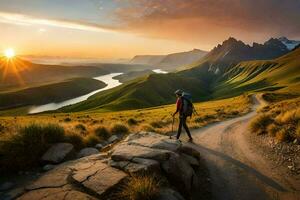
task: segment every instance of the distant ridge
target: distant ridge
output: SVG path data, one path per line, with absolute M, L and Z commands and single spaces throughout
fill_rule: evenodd
M 165 55 L 138 55 L 131 59 L 130 63 L 137 64 L 155 65 L 156 66 L 160 68 L 176 68 L 181 66 L 188 65 L 200 59 L 207 54 L 207 52 L 202 50 L 196 49 L 191 50 L 193 51 L 182 52 Z
M 120 86 L 95 95 L 90 98 L 86 101 L 61 109 L 64 112 L 89 110 L 93 109 L 116 110 L 122 110 L 142 108 L 167 104 L 175 101 L 173 93 L 176 89 L 180 88 L 193 94 L 194 101 L 232 97 L 248 91 L 256 91 L 289 90 L 300 93 L 299 78 L 300 53 L 297 49 L 291 52 L 282 42 L 277 39 L 272 38 L 263 44 L 254 43 L 251 47 L 243 42 L 231 37 L 218 45 L 205 56 L 186 69 L 175 73 L 164 74 L 153 74 L 133 80 Z

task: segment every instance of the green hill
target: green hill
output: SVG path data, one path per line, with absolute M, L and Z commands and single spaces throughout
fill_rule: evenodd
M 106 84 L 100 81 L 94 79 L 88 78 L 73 78 L 75 79 L 66 80 L 61 82 L 43 85 L 28 88 L 14 91 L 10 92 L 0 92 L 0 110 L 4 109 L 23 106 L 32 105 L 39 105 L 54 102 L 59 102 L 86 94 L 95 90 L 100 89 L 106 86 Z
M 249 91 L 275 91 L 289 93 L 296 93 L 300 94 L 300 48 L 298 48 L 293 51 L 279 58 L 273 60 L 257 61 L 252 61 L 242 62 L 238 64 L 230 70 L 222 77 L 222 81 L 218 82 L 213 90 L 215 91 L 212 96 L 215 98 L 218 97 L 226 97 L 238 95 L 244 92 Z
M 102 92 L 91 97 L 86 101 L 61 109 L 61 111 L 68 112 L 88 110 L 121 110 L 141 108 L 154 106 L 171 103 L 175 101 L 173 93 L 176 89 L 180 88 L 193 94 L 194 101 L 225 98 L 239 95 L 245 92 L 266 91 L 273 91 L 278 90 L 284 92 L 299 92 L 300 68 L 299 66 L 300 50 L 297 49 L 279 58 L 271 60 L 255 60 L 255 58 L 260 59 L 272 57 L 282 54 L 278 51 L 273 51 L 277 44 L 277 40 L 271 40 L 263 45 L 256 45 L 250 47 L 239 41 L 231 38 L 217 47 L 200 61 L 189 68 L 185 70 L 164 75 L 162 74 L 152 74 L 148 76 L 134 80 L 130 82 L 108 91 Z M 253 61 L 242 61 L 242 59 L 247 59 Z M 283 47 L 279 43 L 278 48 Z
M 148 76 L 142 78 L 136 79 L 130 82 L 115 88 L 97 94 L 91 97 L 87 100 L 83 102 L 70 106 L 61 109 L 61 111 L 67 112 L 80 111 L 92 109 L 124 110 L 141 108 L 161 105 L 171 103 L 175 101 L 174 88 L 181 88 L 194 94 L 195 100 L 203 100 L 208 97 L 209 92 L 205 86 L 207 85 L 199 79 L 192 77 L 187 77 L 179 74 L 173 73 L 169 74 L 152 74 Z

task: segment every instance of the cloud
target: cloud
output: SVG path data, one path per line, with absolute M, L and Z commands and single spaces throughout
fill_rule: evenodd
M 0 22 L 4 23 L 11 24 L 26 26 L 39 25 L 50 26 L 54 27 L 71 29 L 78 30 L 86 31 L 99 32 L 104 32 L 113 31 L 113 29 L 108 27 L 101 26 L 97 24 L 87 23 L 74 21 L 62 20 L 50 19 L 35 17 L 27 15 L 12 13 L 4 12 L 0 12 Z
M 215 0 L 211 1 L 205 0 L 125 0 L 128 6 L 124 6 L 115 10 L 115 16 L 121 23 L 125 24 L 129 30 L 145 35 L 156 37 L 183 39 L 193 42 L 198 41 L 210 43 L 210 42 L 223 39 L 230 35 L 248 39 L 253 41 L 253 38 L 263 38 L 273 36 L 279 36 L 284 35 L 292 37 L 300 37 L 300 25 L 299 21 L 300 17 L 300 1 L 290 0 L 266 0 L 262 1 L 258 0 Z

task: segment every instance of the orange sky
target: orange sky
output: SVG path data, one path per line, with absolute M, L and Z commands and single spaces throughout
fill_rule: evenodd
M 8 1 L 0 1 L 0 25 L 1 29 L 0 36 L 0 51 L 9 48 L 14 48 L 18 54 L 26 55 L 70 57 L 77 58 L 101 58 L 105 59 L 118 58 L 129 58 L 139 54 L 164 54 L 195 49 L 209 50 L 219 43 L 231 36 L 235 37 L 247 43 L 258 42 L 263 42 L 271 37 L 287 36 L 292 39 L 298 39 L 300 35 L 300 2 L 291 0 L 280 1 L 276 0 L 217 0 L 213 1 L 197 0 L 114 0 L 110 1 L 100 0 L 83 1 L 79 0 L 72 0 L 72 7 L 69 0 L 46 0 L 42 1 L 30 0 L 12 0 Z

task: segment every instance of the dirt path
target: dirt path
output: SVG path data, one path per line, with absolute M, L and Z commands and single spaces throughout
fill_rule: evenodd
M 249 133 L 247 128 L 250 119 L 256 115 L 256 109 L 266 103 L 258 96 L 252 96 L 255 103 L 252 112 L 244 116 L 226 121 L 201 129 L 196 130 L 192 133 L 194 138 L 194 144 L 190 143 L 198 149 L 205 160 L 209 169 L 211 178 L 213 192 L 213 196 L 217 199 L 257 200 L 264 199 L 300 199 L 300 183 L 289 179 L 284 176 L 280 175 L 281 173 L 272 168 L 272 163 L 264 159 L 259 152 L 248 140 Z

